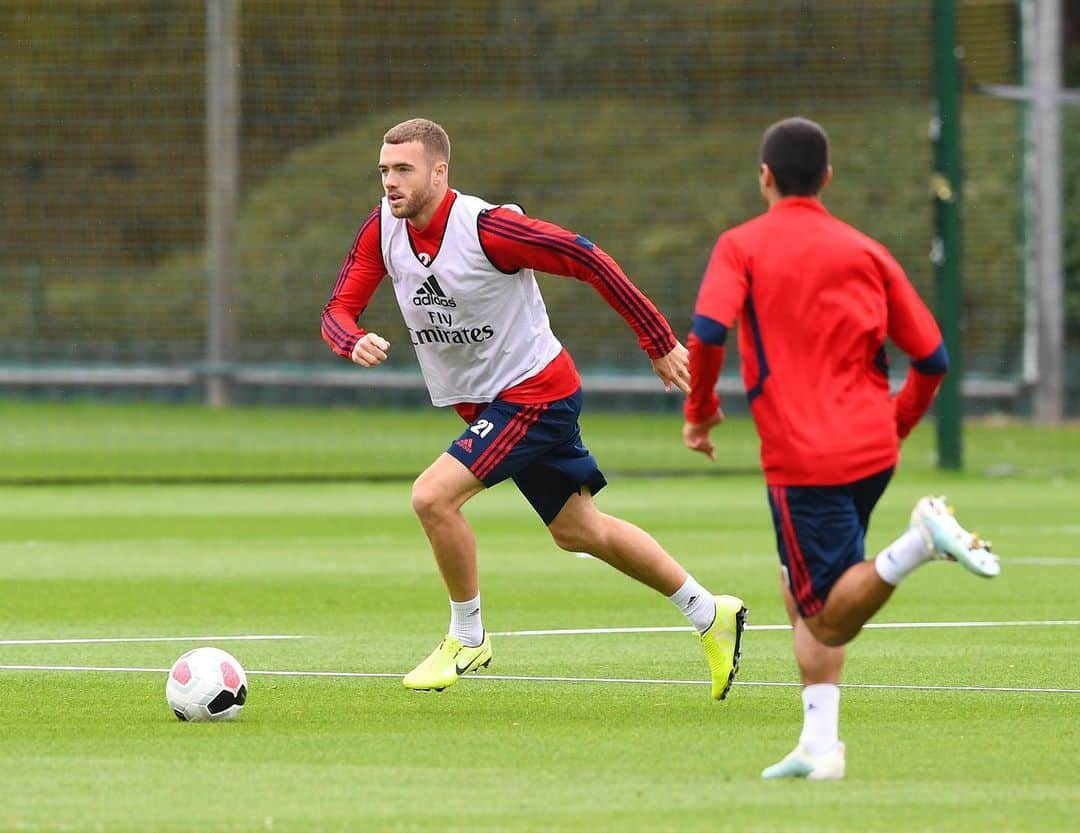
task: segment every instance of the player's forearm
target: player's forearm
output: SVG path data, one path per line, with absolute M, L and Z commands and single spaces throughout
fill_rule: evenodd
M 358 318 L 366 308 L 379 284 L 386 275 L 386 271 L 381 252 L 379 222 L 380 210 L 378 205 L 367 217 L 358 232 L 339 272 L 327 303 L 322 312 L 321 321 L 321 337 L 336 354 L 350 358 L 356 342 L 367 332 L 358 326 Z
M 895 402 L 897 433 L 900 438 L 905 438 L 918 423 L 929 409 L 948 369 L 948 358 L 942 343 L 931 355 L 912 363 L 903 386 L 897 396 Z
M 626 322 L 633 330 L 641 347 L 652 360 L 666 355 L 674 349 L 678 341 L 668 322 L 646 295 L 624 275 L 615 263 L 608 258 L 613 268 L 591 272 L 579 279 L 587 281 Z
M 897 434 L 901 439 L 906 438 L 928 410 L 944 377 L 944 376 L 928 376 L 910 369 L 904 385 L 897 397 L 895 405 L 896 413 Z
M 694 424 L 702 424 L 713 418 L 720 409 L 720 400 L 716 387 L 725 357 L 725 347 L 703 341 L 692 331 L 688 338 L 687 346 L 689 351 L 690 379 L 691 390 L 684 403 L 684 416 L 687 422 Z
M 357 341 L 364 335 L 365 331 L 356 324 L 356 316 L 341 308 L 340 304 L 335 300 L 331 300 L 323 309 L 321 321 L 321 330 L 322 338 L 335 353 L 346 358 L 350 358 Z

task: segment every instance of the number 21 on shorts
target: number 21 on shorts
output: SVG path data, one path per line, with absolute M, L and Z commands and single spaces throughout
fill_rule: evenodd
M 469 431 L 475 434 L 481 438 L 485 438 L 495 427 L 493 423 L 485 419 L 480 419 L 470 426 Z

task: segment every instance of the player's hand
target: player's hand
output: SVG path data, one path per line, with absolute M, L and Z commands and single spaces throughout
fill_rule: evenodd
M 673 385 L 686 394 L 690 393 L 689 355 L 687 348 L 677 341 L 675 347 L 667 354 L 660 358 L 651 360 L 654 371 L 659 378 L 664 382 L 665 390 L 670 392 Z
M 350 357 L 353 362 L 367 368 L 374 367 L 386 360 L 390 346 L 389 342 L 374 332 L 368 332 L 357 341 Z
M 715 448 L 710 436 L 711 429 L 721 423 L 724 419 L 724 414 L 722 410 L 718 409 L 716 414 L 704 423 L 684 423 L 683 432 L 684 445 L 690 450 L 705 454 L 711 461 L 715 461 Z

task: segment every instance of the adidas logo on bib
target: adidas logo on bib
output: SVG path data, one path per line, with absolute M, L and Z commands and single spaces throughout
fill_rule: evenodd
M 417 306 L 430 306 L 434 305 L 446 308 L 456 308 L 456 301 L 451 297 L 447 297 L 434 275 L 429 275 L 413 295 L 412 303 Z

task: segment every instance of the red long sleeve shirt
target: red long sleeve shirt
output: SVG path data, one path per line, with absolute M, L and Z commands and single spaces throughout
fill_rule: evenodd
M 850 483 L 897 464 L 898 438 L 906 435 L 930 405 L 947 365 L 940 329 L 897 262 L 884 247 L 852 227 L 832 217 L 817 199 L 793 197 L 780 200 L 766 213 L 722 234 L 715 246 L 698 295 L 689 346 L 691 357 L 691 393 L 684 408 L 688 422 L 702 423 L 715 414 L 719 404 L 715 391 L 726 333 L 738 319 L 742 374 L 761 443 L 761 461 L 769 485 L 836 485 Z M 914 361 L 905 386 L 895 401 L 890 398 L 885 340 L 887 336 Z
M 492 264 L 508 274 L 526 268 L 581 280 L 591 284 L 633 329 L 643 350 L 652 358 L 662 357 L 673 349 L 677 341 L 667 321 L 606 252 L 579 235 L 548 222 L 532 218 L 501 206 L 480 215 L 477 225 L 480 241 Z M 376 207 L 361 225 L 322 314 L 322 336 L 333 351 L 348 358 L 357 342 L 366 332 L 357 322 L 386 273 L 380 242 L 380 206 Z M 569 353 L 565 349 L 538 374 L 499 394 L 499 400 L 527 404 L 555 401 L 573 394 L 582 383 Z M 408 224 L 409 236 L 417 253 L 434 257 L 440 247 L 456 192 L 450 189 L 433 218 L 422 230 Z M 477 412 L 476 406 L 454 406 L 465 418 Z

